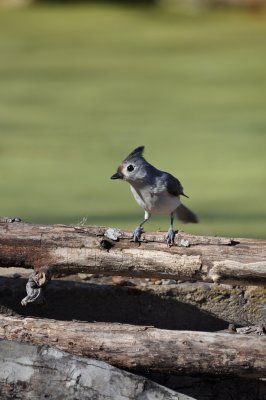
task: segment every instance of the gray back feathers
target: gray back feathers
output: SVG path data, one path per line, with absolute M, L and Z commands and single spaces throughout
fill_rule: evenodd
M 178 196 L 183 195 L 188 198 L 183 192 L 183 188 L 179 180 L 172 175 L 166 172 L 158 170 L 146 161 L 143 156 L 144 146 L 140 146 L 135 149 L 123 160 L 122 164 L 134 163 L 138 167 L 132 175 L 131 183 L 140 179 L 141 180 L 145 177 L 145 184 L 152 185 L 156 182 L 156 186 L 162 190 L 168 191 L 168 193 L 174 196 Z

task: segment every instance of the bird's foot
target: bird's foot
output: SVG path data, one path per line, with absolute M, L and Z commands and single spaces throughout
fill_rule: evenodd
M 175 233 L 175 232 L 172 227 L 170 227 L 167 234 L 166 239 L 167 243 L 169 246 L 174 245 Z
M 139 242 L 141 238 L 141 234 L 143 233 L 143 228 L 140 226 L 138 226 L 134 231 L 132 237 L 132 241 L 135 242 Z

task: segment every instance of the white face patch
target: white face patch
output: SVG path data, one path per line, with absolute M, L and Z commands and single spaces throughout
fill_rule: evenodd
M 121 165 L 119 168 L 121 167 L 121 172 L 123 175 L 125 180 L 128 181 L 134 181 L 136 176 L 136 168 L 135 164 L 131 163 L 129 163 L 125 165 Z

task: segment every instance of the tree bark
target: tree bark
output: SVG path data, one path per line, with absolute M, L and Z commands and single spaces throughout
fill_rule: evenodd
M 192 398 L 161 386 L 145 378 L 118 369 L 100 361 L 74 356 L 52 347 L 42 346 L 34 346 L 13 341 L 0 341 L 0 357 L 1 361 L 0 376 L 0 394 L 1 400 L 19 399 L 23 400 L 34 399 L 42 400 L 47 399 L 67 400 L 80 399 L 108 400 L 115 399 L 131 400 L 133 399 L 140 400 L 144 398 L 159 398 L 163 400 L 193 400 Z
M 254 336 L 225 333 L 213 333 L 163 330 L 152 327 L 102 323 L 69 322 L 44 319 L 13 317 L 0 315 L 0 339 L 18 340 L 36 345 L 49 345 L 76 355 L 85 356 L 106 362 L 117 367 L 134 371 L 151 371 L 164 373 L 203 374 L 217 374 L 261 378 L 266 377 L 266 338 L 262 336 Z
M 54 275 L 66 275 L 80 272 L 113 275 L 122 275 L 144 277 L 156 277 L 180 279 L 189 281 L 198 280 L 236 284 L 266 285 L 266 241 L 253 239 L 235 239 L 216 237 L 195 236 L 180 232 L 176 235 L 176 245 L 169 248 L 165 244 L 165 233 L 151 233 L 143 235 L 143 240 L 138 244 L 131 242 L 131 234 L 115 229 L 93 226 L 53 225 L 36 225 L 13 221 L 12 219 L 3 219 L 0 223 L 0 267 L 19 267 L 34 268 L 36 272 L 43 271 L 46 275 L 48 270 Z M 40 275 L 34 280 L 45 281 L 44 276 Z

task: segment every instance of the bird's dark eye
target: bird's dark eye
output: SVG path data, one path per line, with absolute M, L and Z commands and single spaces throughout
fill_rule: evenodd
M 127 168 L 128 171 L 130 172 L 134 170 L 134 166 L 133 165 L 129 165 Z

